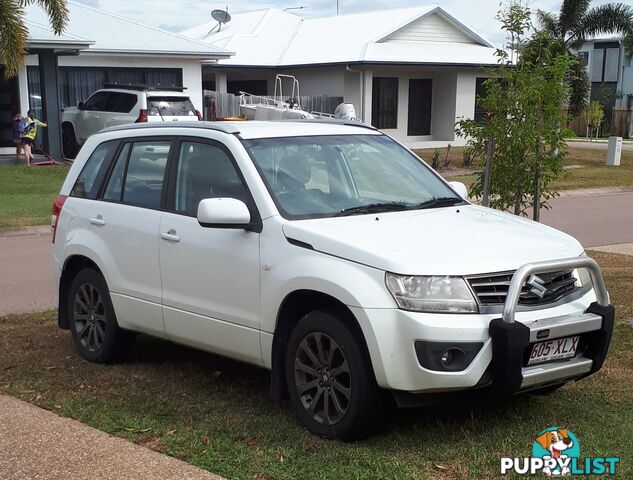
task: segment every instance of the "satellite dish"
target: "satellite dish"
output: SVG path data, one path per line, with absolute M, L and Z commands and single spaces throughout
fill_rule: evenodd
M 227 10 L 216 9 L 211 12 L 211 14 L 212 18 L 217 21 L 221 24 L 225 24 L 231 21 L 231 16 L 228 12 L 228 8 Z
M 219 23 L 213 27 L 203 38 L 203 40 L 205 39 L 212 33 L 217 29 L 218 33 L 221 30 L 222 24 L 225 24 L 231 21 L 231 16 L 228 12 L 228 5 L 225 10 L 218 9 L 214 9 L 211 13 L 211 17 Z

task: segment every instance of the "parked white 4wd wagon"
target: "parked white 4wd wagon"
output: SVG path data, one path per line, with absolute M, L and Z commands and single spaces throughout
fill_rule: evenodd
M 468 203 L 463 184 L 447 183 L 407 148 L 370 127 L 350 122 L 250 122 L 153 124 L 113 127 L 89 138 L 72 167 L 53 208 L 53 263 L 59 286 L 59 325 L 71 331 L 80 354 L 89 361 L 108 363 L 131 349 L 135 331 L 224 355 L 271 370 L 271 388 L 276 399 L 288 394 L 300 421 L 313 432 L 330 438 L 355 438 L 370 432 L 384 392 L 389 390 L 399 405 L 415 405 L 466 389 L 492 389 L 497 396 L 532 390 L 551 390 L 600 370 L 609 347 L 614 315 L 599 268 L 574 238 L 543 225 Z

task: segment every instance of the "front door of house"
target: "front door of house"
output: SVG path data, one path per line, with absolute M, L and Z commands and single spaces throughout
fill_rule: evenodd
M 409 79 L 409 86 L 408 124 L 407 136 L 422 136 L 431 135 L 432 90 L 432 79 Z
M 0 147 L 10 147 L 14 146 L 13 139 L 13 115 L 19 112 L 20 105 L 18 83 L 18 78 L 6 79 L 4 75 L 4 67 L 0 67 Z

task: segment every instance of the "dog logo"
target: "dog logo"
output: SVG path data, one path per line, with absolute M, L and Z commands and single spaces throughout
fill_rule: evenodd
M 536 438 L 533 445 L 533 457 L 541 458 L 546 461 L 546 466 L 543 468 L 543 472 L 549 477 L 554 476 L 567 476 L 571 473 L 570 462 L 571 458 L 578 458 L 580 455 L 580 449 L 578 441 L 571 431 L 554 427 L 541 432 Z M 553 464 L 547 461 L 551 459 L 555 460 L 555 467 L 548 467 Z
M 604 475 L 615 476 L 621 458 L 615 456 L 603 457 L 590 457 L 580 458 L 580 446 L 577 438 L 570 430 L 559 427 L 551 427 L 540 432 L 534 439 L 532 447 L 532 455 L 528 457 L 502 457 L 500 463 L 500 474 L 505 475 L 513 474 L 522 476 L 531 475 L 545 475 L 549 477 L 565 477 L 595 475 Z

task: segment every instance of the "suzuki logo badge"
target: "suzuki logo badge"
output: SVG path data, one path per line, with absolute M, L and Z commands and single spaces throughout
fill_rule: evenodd
M 537 296 L 542 300 L 548 292 L 548 288 L 544 286 L 546 282 L 543 279 L 536 275 L 531 275 L 528 279 L 526 283 L 529 287 L 531 287 L 529 291 Z

